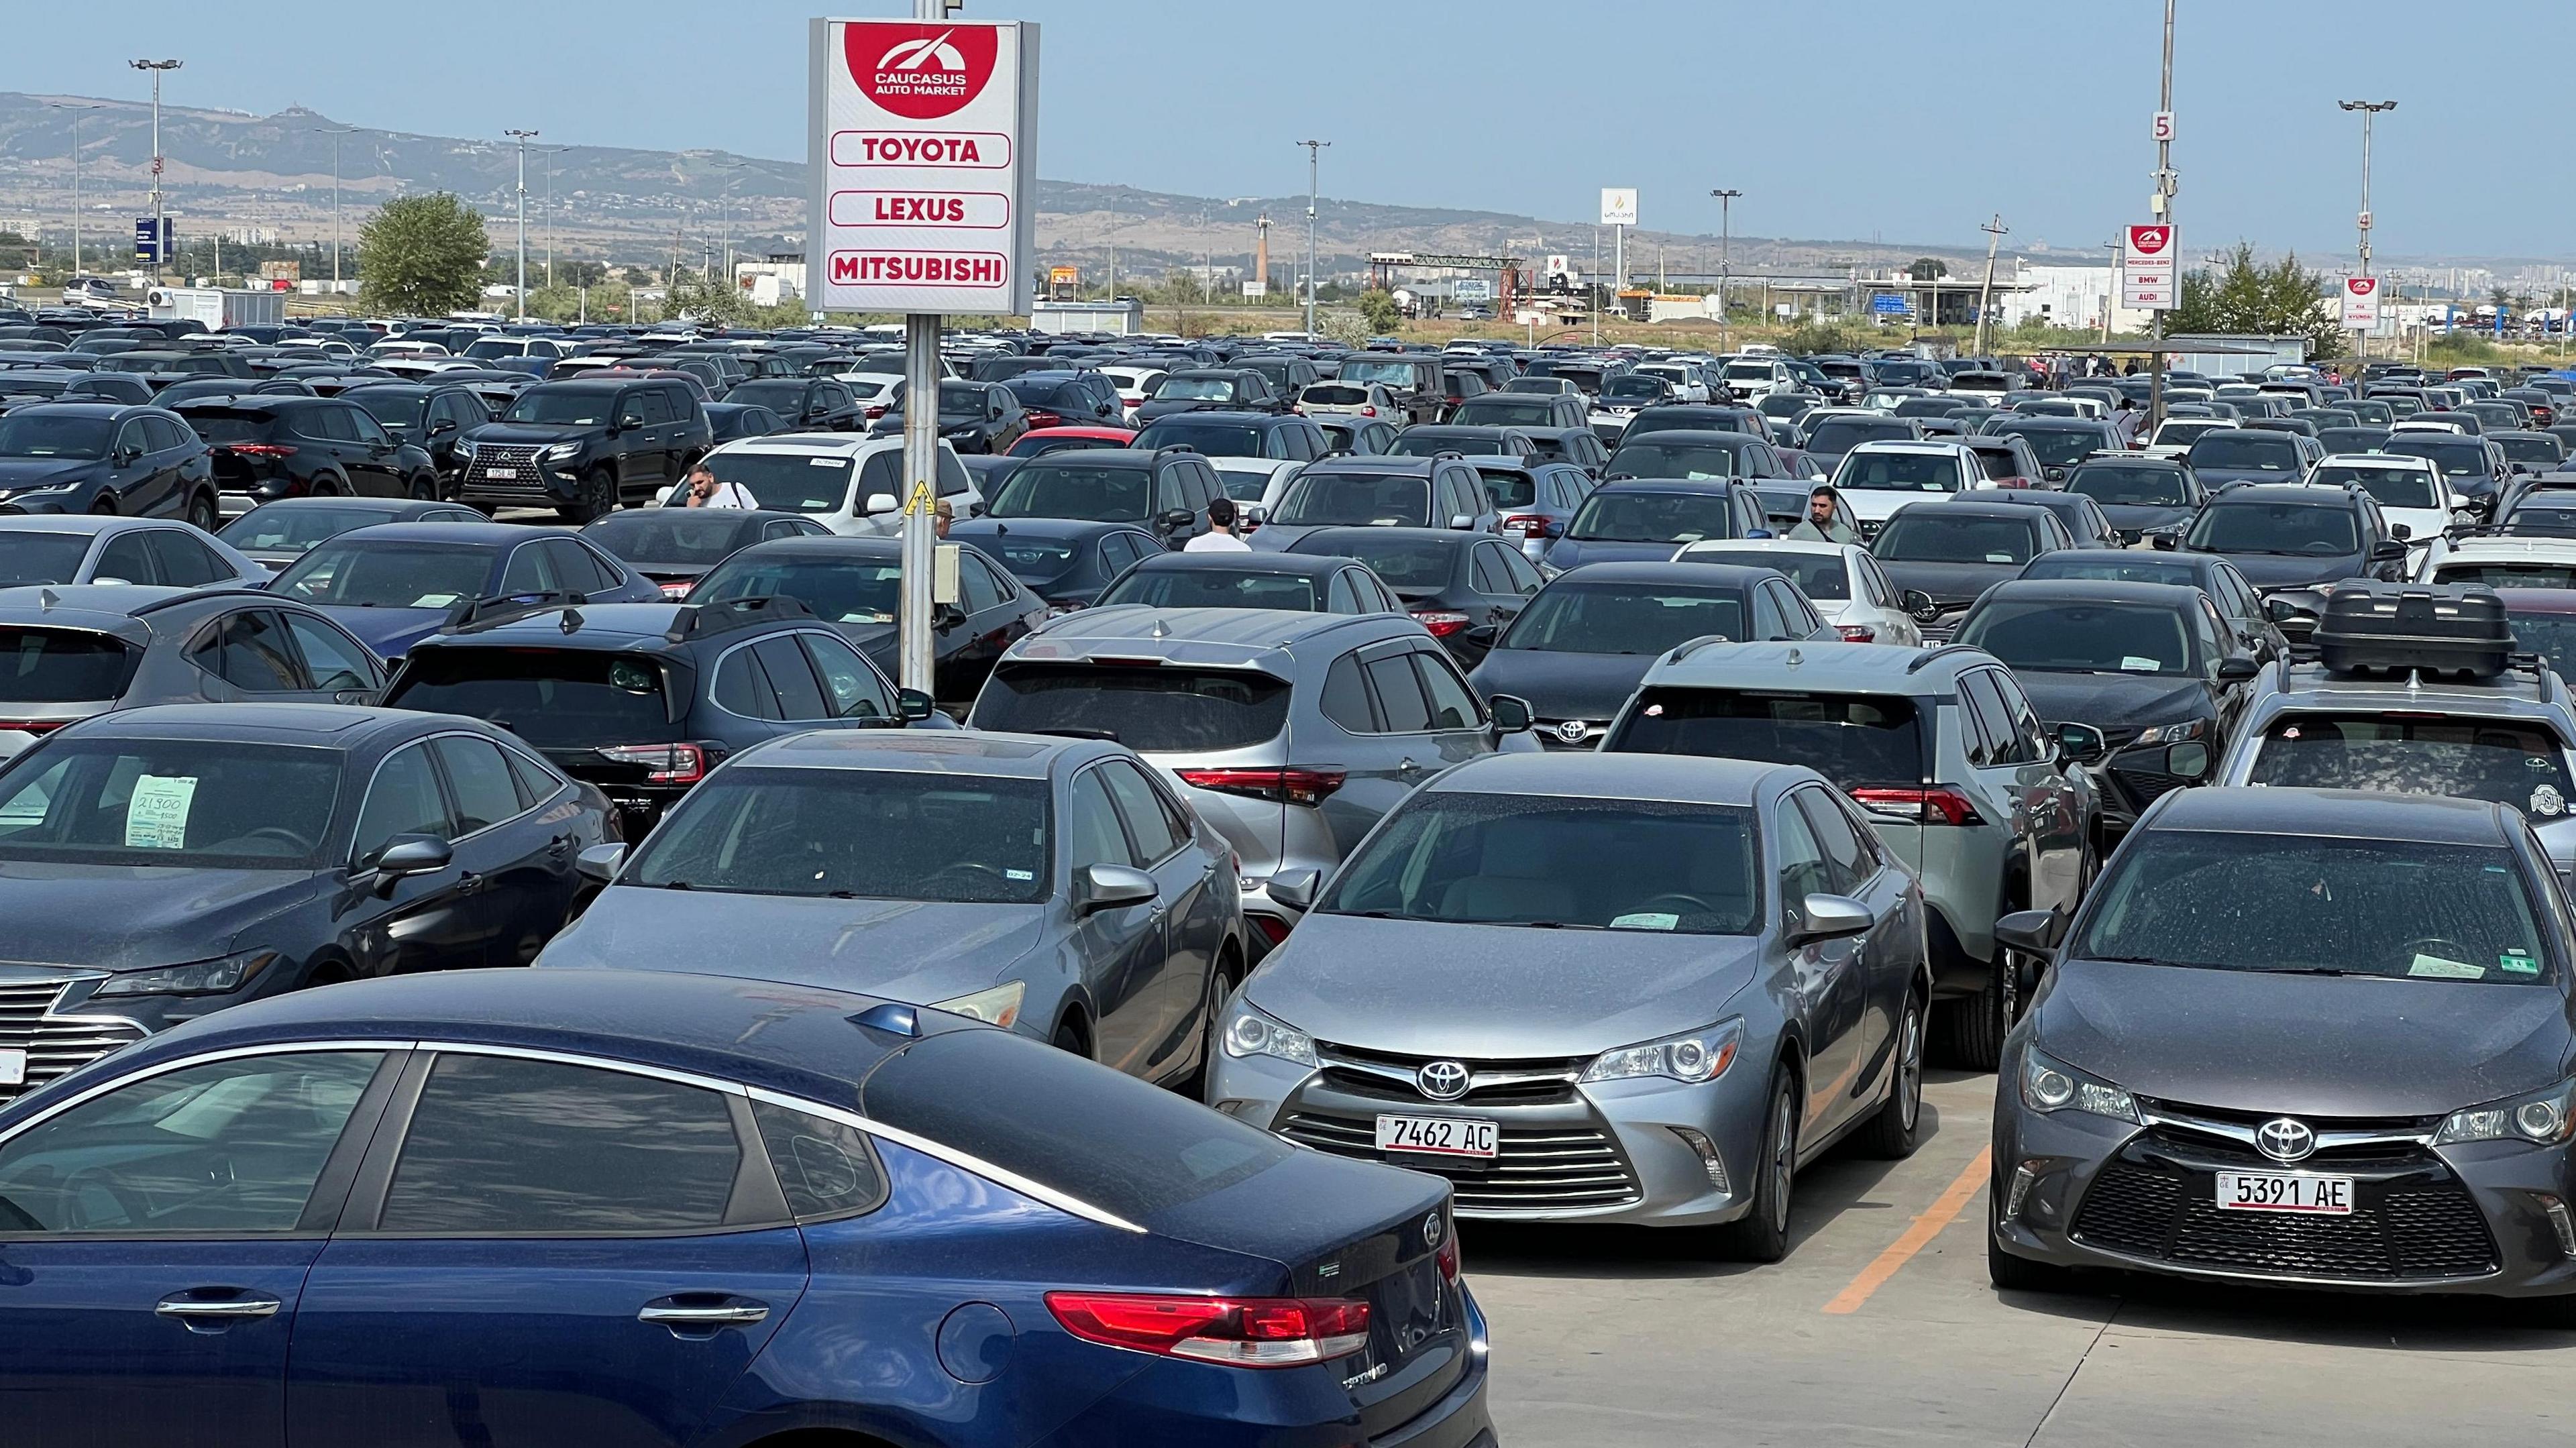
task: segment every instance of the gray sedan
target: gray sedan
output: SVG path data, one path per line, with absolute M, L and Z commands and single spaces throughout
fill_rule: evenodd
M 1485 756 L 1444 772 L 1386 817 L 1314 898 L 1313 909 L 1229 1008 L 1207 1099 L 1222 1110 L 1318 1149 L 1432 1170 L 1455 1182 L 1460 1216 L 1718 1227 L 1724 1250 L 1759 1261 L 1783 1256 L 1795 1171 L 1847 1135 L 1879 1155 L 1906 1156 L 1917 1142 L 1927 975 L 1920 889 L 1840 794 L 1809 768 L 1736 761 L 1567 754 Z M 1312 876 L 1271 880 L 1272 896 L 1314 889 Z
M 738 753 L 681 801 L 629 858 L 621 845 L 588 851 L 582 869 L 609 882 L 585 914 L 546 948 L 537 965 L 667 970 L 741 976 L 909 1000 L 1011 1028 L 1150 1080 L 1193 1088 L 1213 1041 L 1215 1014 L 1244 973 L 1242 899 L 1227 847 L 1132 750 L 1107 742 L 997 733 L 920 735 L 821 731 L 777 739 Z

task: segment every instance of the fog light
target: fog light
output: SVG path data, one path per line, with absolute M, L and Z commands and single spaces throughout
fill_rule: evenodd
M 2576 1219 L 2572 1219 L 2568 1205 L 2558 1197 L 2534 1193 L 2534 1199 L 2541 1204 L 2550 1221 L 2563 1255 L 2576 1260 Z
M 2003 1213 L 2007 1220 L 2018 1217 L 2030 1189 L 2038 1179 L 2034 1162 L 2024 1162 L 2016 1168 Z
M 1722 1194 L 1731 1194 L 1730 1181 L 1720 1153 L 1709 1137 L 1695 1130 L 1681 1127 L 1670 1127 L 1672 1132 L 1700 1156 L 1705 1171 L 1715 1190 Z

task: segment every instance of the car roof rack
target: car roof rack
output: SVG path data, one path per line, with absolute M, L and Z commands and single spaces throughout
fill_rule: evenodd
M 590 601 L 584 593 L 562 590 L 545 590 L 512 593 L 460 601 L 451 607 L 439 630 L 440 634 L 455 635 L 480 631 L 553 609 L 565 609 Z
M 1947 656 L 1958 654 L 1971 654 L 1983 652 L 1978 646 L 1954 643 L 1933 648 L 1920 654 L 1907 665 L 1906 672 L 1910 675 Z
M 815 617 L 802 601 L 786 595 L 768 595 L 681 606 L 664 638 L 674 644 L 775 621 Z

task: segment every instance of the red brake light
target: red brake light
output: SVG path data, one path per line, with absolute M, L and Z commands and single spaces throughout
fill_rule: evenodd
M 1346 772 L 1288 768 L 1209 768 L 1175 770 L 1177 777 L 1194 788 L 1302 805 L 1315 805 L 1339 789 L 1346 780 Z
M 1503 532 L 1519 532 L 1531 537 L 1546 538 L 1554 536 L 1554 523 L 1547 515 L 1506 515 L 1500 524 Z
M 1451 1229 L 1434 1255 L 1444 1280 L 1453 1284 L 1457 1283 L 1462 1273 L 1461 1253 L 1456 1232 Z
M 1029 410 L 1026 415 L 1031 427 L 1051 427 L 1061 425 L 1063 421 L 1061 415 L 1053 412 L 1037 410 Z
M 235 443 L 222 446 L 219 450 L 238 456 L 247 457 L 275 458 L 292 456 L 298 449 L 290 445 L 263 443 Z
M 665 580 L 658 585 L 664 597 L 674 600 L 684 599 L 692 590 L 695 585 L 695 580 L 683 580 Z
M 693 784 L 704 777 L 707 767 L 705 751 L 695 743 L 600 746 L 595 752 L 612 761 L 646 767 L 648 783 Z
M 1285 942 L 1291 931 L 1289 923 L 1282 918 L 1264 913 L 1247 911 L 1245 915 L 1246 921 L 1263 936 L 1266 945 L 1273 948 Z
M 1356 1352 L 1367 1344 L 1370 1309 L 1366 1302 L 1348 1299 L 1248 1299 L 1117 1293 L 1049 1292 L 1045 1302 L 1060 1325 L 1077 1338 L 1114 1347 L 1248 1368 L 1291 1367 L 1326 1361 Z
M 1864 787 L 1851 788 L 1848 792 L 1856 802 L 1877 813 L 1917 819 L 1925 825 L 1972 825 L 1983 823 L 1972 803 L 1956 789 L 1944 786 L 1918 787 Z
M 1412 612 L 1411 616 L 1426 627 L 1435 638 L 1447 638 L 1460 633 L 1468 628 L 1471 620 L 1467 614 L 1449 611 L 1428 611 L 1418 610 Z
M 1372 405 L 1364 405 L 1360 410 L 1360 415 L 1373 418 L 1378 415 L 1377 409 Z
M 1875 641 L 1876 631 L 1873 625 L 1836 625 L 1837 631 L 1845 641 L 1868 643 Z
M 76 721 L 63 719 L 31 720 L 12 720 L 0 719 L 0 729 L 14 730 L 32 734 L 45 734 Z

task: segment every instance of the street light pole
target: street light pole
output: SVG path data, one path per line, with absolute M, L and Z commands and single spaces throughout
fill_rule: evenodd
M 333 234 L 332 247 L 332 279 L 334 297 L 339 296 L 341 288 L 342 222 L 341 199 L 342 182 L 341 157 L 341 140 L 345 135 L 354 133 L 356 128 L 315 128 L 332 137 L 333 153 L 333 184 L 332 207 Z
M 2357 219 L 2359 276 L 2371 277 L 2371 257 L 2370 234 L 2374 220 L 2371 209 L 2370 190 L 2372 123 L 2377 113 L 2395 109 L 2398 103 L 2393 100 L 2379 102 L 2349 100 L 2338 102 L 2339 108 L 2347 112 L 2360 112 L 2363 117 L 2361 204 Z M 2355 360 L 2367 359 L 2367 333 L 2365 329 L 2357 332 L 2355 340 Z
M 516 320 L 523 323 L 527 320 L 526 299 L 526 243 L 524 166 L 527 141 L 540 134 L 537 130 L 506 129 L 504 133 L 517 141 L 516 218 Z
M 1294 143 L 1310 149 L 1310 199 L 1307 214 L 1309 222 L 1309 243 L 1307 263 L 1307 292 L 1305 312 L 1305 330 L 1311 340 L 1316 334 L 1317 242 L 1317 212 L 1319 151 L 1334 143 L 1320 140 L 1305 140 Z
M 74 252 L 72 274 L 77 277 L 82 273 L 82 223 L 80 172 L 80 112 L 101 107 L 94 104 L 48 102 L 50 108 L 72 111 L 71 191 L 72 233 Z
M 1731 201 L 1744 194 L 1738 189 L 1713 189 L 1709 194 L 1721 201 L 1722 228 L 1719 303 L 1722 348 L 1731 349 L 1728 311 L 1731 277 Z
M 153 82 L 152 119 L 151 202 L 154 221 L 153 258 L 156 271 L 167 262 L 167 232 L 162 187 L 164 164 L 160 135 L 160 109 L 162 76 L 166 72 L 182 68 L 183 62 L 177 59 L 154 60 L 138 59 L 128 62 L 132 68 L 151 72 Z
M 1990 235 L 1983 282 L 1980 291 L 1974 347 L 1975 354 L 1980 360 L 1986 356 L 1991 295 L 1997 250 L 2001 236 L 2009 232 L 1998 214 L 1980 228 Z M 1936 289 L 1934 324 L 1939 324 Z
M 2163 420 L 2165 357 L 2162 347 L 2167 309 L 2153 309 L 2149 404 L 2144 434 L 2152 438 Z M 2158 157 L 2151 208 L 2157 221 L 2165 225 L 2169 237 L 2174 235 L 2173 202 L 2177 181 L 2170 164 L 2170 131 L 2158 134 L 2157 145 Z M 2159 115 L 2172 114 L 2172 77 L 2175 13 L 2175 0 L 2164 0 Z M 2182 261 L 2178 244 L 2167 242 L 2174 254 L 2172 263 L 2176 302 L 2182 278 Z

